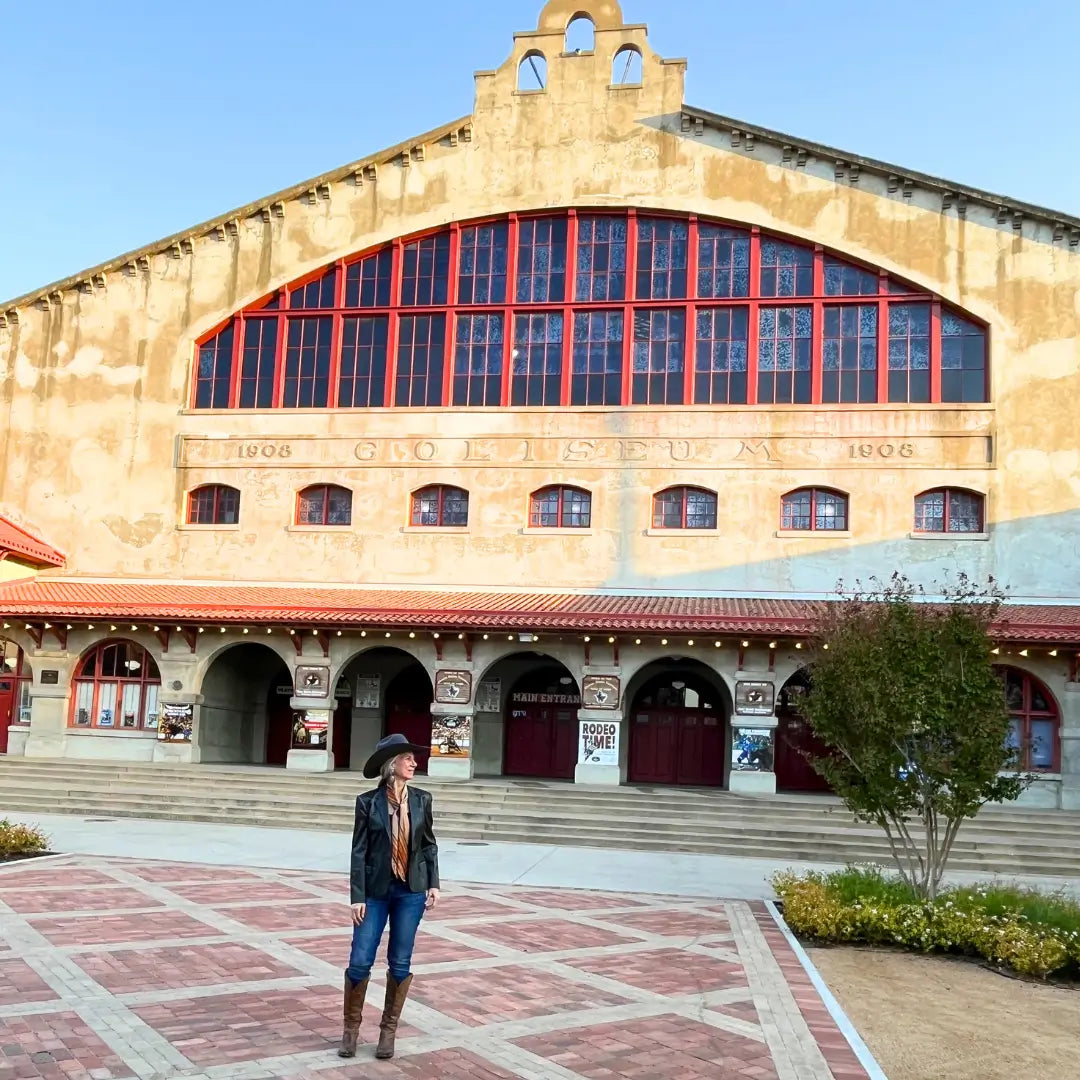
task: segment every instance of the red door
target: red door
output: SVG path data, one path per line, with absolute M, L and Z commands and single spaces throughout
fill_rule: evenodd
M 504 759 L 504 771 L 506 775 L 562 779 L 574 778 L 577 756 L 577 720 L 576 709 L 534 704 L 511 705 L 506 722 L 506 741 Z
M 780 710 L 778 714 L 774 765 L 778 790 L 805 792 L 827 792 L 831 790 L 827 782 L 812 766 L 806 755 L 821 756 L 827 752 L 827 748 L 815 735 L 808 722 L 794 710 Z
M 293 710 L 289 707 L 289 697 L 277 694 L 275 687 L 271 687 L 268 708 L 266 761 L 267 765 L 285 765 L 292 742 Z
M 6 753 L 8 744 L 8 727 L 13 721 L 17 698 L 18 679 L 12 677 L 0 678 L 0 753 Z
M 629 767 L 629 781 L 640 783 L 676 784 L 690 786 L 722 786 L 724 777 L 725 748 L 724 744 L 725 724 L 719 715 L 697 709 L 671 709 L 635 714 L 632 722 Z
M 391 706 L 387 717 L 385 735 L 401 733 L 413 744 L 430 748 L 432 723 L 430 711 L 420 711 L 404 706 Z M 427 773 L 430 750 L 415 752 L 418 773 Z
M 351 762 L 351 741 L 352 711 L 351 700 L 347 699 L 339 699 L 334 714 L 332 724 L 332 750 L 334 758 L 334 766 L 336 770 L 349 769 Z

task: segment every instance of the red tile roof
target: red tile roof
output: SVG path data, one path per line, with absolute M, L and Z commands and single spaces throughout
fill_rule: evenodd
M 90 619 L 96 618 L 139 619 L 186 622 L 352 625 L 390 629 L 533 630 L 663 633 L 750 633 L 795 636 L 810 632 L 821 603 L 806 600 L 578 594 L 436 591 L 224 584 L 153 583 L 136 581 L 84 582 L 59 579 L 38 579 L 0 585 L 0 614 L 8 617 Z M 1012 605 L 1003 609 L 1001 634 L 1015 641 L 1080 644 L 1080 604 L 1073 606 Z
M 42 540 L 4 516 L 0 515 L 0 553 L 9 554 L 39 566 L 59 567 L 64 564 L 65 558 L 63 554 Z

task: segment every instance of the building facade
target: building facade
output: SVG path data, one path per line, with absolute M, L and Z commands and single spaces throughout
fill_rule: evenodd
M 64 564 L 0 586 L 5 644 L 26 684 L 28 706 L 11 714 L 6 752 L 40 756 L 280 763 L 315 770 L 354 767 L 384 730 L 401 730 L 432 747 L 431 774 L 557 776 L 582 782 L 707 784 L 754 792 L 813 789 L 798 701 L 815 607 L 845 581 L 903 572 L 927 586 L 958 572 L 1001 580 L 1012 597 L 999 631 L 1017 747 L 1041 781 L 1024 796 L 1034 805 L 1080 807 L 1080 461 L 1073 402 L 1080 393 L 1080 220 L 759 128 L 683 104 L 684 61 L 660 58 L 612 0 L 550 1 L 498 70 L 478 72 L 472 115 L 0 307 L 7 433 L 0 499 L 64 552 Z

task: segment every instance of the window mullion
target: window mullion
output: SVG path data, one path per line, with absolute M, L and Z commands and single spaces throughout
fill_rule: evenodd
M 816 404 L 822 403 L 823 381 L 823 347 L 824 325 L 823 311 L 824 279 L 824 255 L 822 245 L 815 245 L 813 260 L 813 303 L 811 333 L 811 403 Z M 795 397 L 795 387 L 793 383 L 793 400 Z M 859 374 L 856 368 L 856 380 Z M 837 395 L 842 398 L 842 393 Z
M 451 225 L 450 239 L 447 299 L 448 303 L 445 316 L 444 335 L 444 355 L 442 401 L 444 407 L 452 406 L 452 397 L 457 319 L 455 309 L 459 297 L 458 281 L 460 254 L 460 226 L 456 222 Z
M 402 246 L 400 241 L 394 241 L 391 250 L 391 257 L 389 309 L 387 316 L 386 359 L 385 368 L 384 407 L 390 407 L 396 404 L 397 359 L 400 330 L 400 316 L 399 312 L 401 291 Z M 378 286 L 378 272 L 376 268 L 376 293 Z
M 332 324 L 330 348 L 330 363 L 328 377 L 327 408 L 334 408 L 338 407 L 342 341 L 343 340 L 342 311 L 344 304 L 345 270 L 343 261 L 339 261 L 337 265 L 335 284 L 334 312 L 332 316 Z
M 242 312 L 232 322 L 233 330 L 232 357 L 230 375 L 230 387 L 228 400 L 230 409 L 238 408 L 239 398 L 239 392 L 240 370 L 242 353 L 241 346 L 245 329 L 245 320 Z
M 751 298 L 749 305 L 747 335 L 747 405 L 758 405 L 758 361 L 760 314 L 760 300 Z M 756 226 L 751 229 L 750 240 L 750 266 L 749 270 L 750 282 L 749 293 L 750 297 L 760 297 L 761 257 L 761 240 L 760 229 Z
M 578 233 L 578 221 L 576 211 L 571 209 L 567 215 L 564 287 L 563 328 L 563 367 L 560 394 L 560 402 L 562 406 L 570 406 L 572 397 L 574 325 L 573 301 L 576 284 L 576 264 Z
M 638 221 L 635 207 L 628 210 L 626 242 L 624 308 L 621 405 L 626 406 L 633 404 L 632 387 L 632 379 L 634 348 L 634 308 L 631 302 L 636 295 L 637 250 L 638 238 Z
M 878 277 L 878 286 L 879 298 L 877 302 L 878 310 L 877 339 L 877 404 L 887 403 L 889 399 L 888 382 L 889 371 L 888 356 L 889 343 L 888 310 L 888 277 L 886 271 L 880 271 Z
M 930 355 L 930 403 L 941 403 L 941 355 L 942 347 L 941 322 L 941 301 L 934 299 L 931 304 L 931 322 L 929 347 Z

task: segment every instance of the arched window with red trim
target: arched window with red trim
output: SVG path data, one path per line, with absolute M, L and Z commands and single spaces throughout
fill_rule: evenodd
M 30 723 L 30 690 L 32 683 L 32 671 L 21 648 L 12 642 L 3 639 L 0 643 L 0 726 L 25 725 Z
M 352 492 L 344 487 L 333 485 L 313 485 L 299 492 L 297 502 L 296 524 L 301 525 L 330 526 L 347 526 L 351 525 L 352 499 Z
M 981 533 L 984 529 L 984 497 L 978 493 L 956 488 L 941 488 L 922 493 L 916 497 L 914 528 L 916 532 L 935 533 Z
M 441 485 L 432 485 L 412 493 L 411 524 L 416 527 L 464 527 L 468 525 L 469 496 L 467 491 L 456 487 Z
M 702 488 L 690 487 L 672 487 L 654 494 L 652 525 L 654 529 L 715 529 L 717 525 L 717 493 Z
M 76 670 L 72 705 L 71 726 L 109 730 L 157 730 L 158 720 L 159 668 L 147 650 L 133 642 L 122 640 L 98 644 L 83 656 Z
M 803 488 L 788 493 L 782 497 L 781 531 L 846 531 L 849 527 L 849 507 L 848 496 L 841 492 L 820 488 Z
M 232 487 L 220 484 L 211 484 L 196 488 L 189 493 L 187 519 L 188 524 L 205 525 L 238 525 L 240 498 L 240 491 Z
M 532 493 L 529 525 L 533 528 L 589 528 L 591 524 L 591 494 L 584 489 L 562 485 L 552 485 Z
M 1056 772 L 1060 766 L 1060 712 L 1054 698 L 1041 682 L 1026 672 L 1013 668 L 1001 668 L 1004 683 L 1006 702 L 1010 717 L 1010 729 L 1006 744 L 1017 754 L 1015 766 L 1019 771 Z

